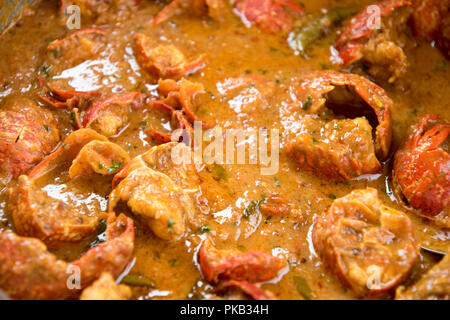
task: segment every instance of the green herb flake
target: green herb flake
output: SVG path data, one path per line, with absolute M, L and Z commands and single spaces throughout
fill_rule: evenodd
M 312 97 L 310 96 L 309 95 L 303 104 L 302 109 L 304 110 L 308 110 L 308 109 L 312 103 Z
M 44 129 L 48 132 L 52 131 L 51 130 L 50 126 L 46 125 L 43 125 Z
M 264 69 L 258 69 L 258 72 L 264 75 L 267 74 L 268 70 Z
M 103 164 L 102 163 L 98 163 L 98 166 L 99 170 L 103 170 L 104 168 Z
M 260 206 L 265 203 L 267 199 L 264 196 L 263 199 L 259 200 L 253 200 L 248 203 L 244 210 L 244 218 L 248 219 L 251 215 L 253 215 L 258 209 L 259 211 Z
M 310 288 L 305 278 L 301 276 L 294 276 L 293 279 L 297 289 L 298 293 L 306 299 L 308 300 L 312 298 L 313 296 Z
M 115 162 L 113 159 L 112 164 L 112 165 L 107 167 L 107 169 L 108 173 L 112 174 L 118 171 L 122 165 L 122 163 L 120 162 Z
M 122 279 L 121 283 L 124 284 L 132 286 L 143 286 L 151 288 L 153 288 L 155 287 L 155 283 L 151 280 L 143 276 L 139 275 L 127 275 Z
M 434 66 L 433 71 L 434 72 L 440 72 L 445 70 L 447 65 L 446 61 L 444 60 L 441 61 L 441 62 Z
M 49 52 L 52 57 L 56 59 L 60 57 L 61 56 L 61 52 L 60 48 L 55 48 L 57 49 L 50 50 Z
M 277 187 L 280 187 L 281 185 L 281 181 L 278 177 L 274 177 L 273 179 Z
M 173 267 L 179 264 L 179 260 L 177 259 L 173 259 L 170 261 L 170 265 Z
M 206 224 L 202 225 L 202 226 L 198 228 L 198 232 L 202 234 L 205 233 L 210 232 L 212 229 Z
M 176 223 L 171 219 L 169 219 L 168 222 L 168 230 L 172 230 L 173 229 L 173 225 Z
M 75 112 L 71 112 L 70 115 L 70 121 L 72 125 L 75 125 L 76 123 L 76 116 Z
M 214 164 L 211 169 L 211 171 L 215 180 L 227 180 L 228 178 L 228 174 L 226 170 L 223 166 L 218 164 Z
M 329 195 L 328 193 L 328 198 L 332 199 L 336 199 L 337 198 L 336 195 L 335 195 L 331 193 Z
M 100 234 L 105 232 L 107 228 L 107 225 L 105 220 L 104 219 L 100 219 L 98 223 L 98 233 L 100 233 Z
M 52 67 L 50 66 L 48 66 L 44 64 L 39 66 L 38 66 L 37 70 L 38 74 L 44 75 L 45 77 L 49 77 L 49 73 Z
M 139 124 L 141 126 L 147 126 L 148 125 L 148 121 L 140 121 Z

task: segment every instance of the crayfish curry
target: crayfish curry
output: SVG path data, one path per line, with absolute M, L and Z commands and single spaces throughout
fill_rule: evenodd
M 450 242 L 450 0 L 387 0 L 381 1 L 339 0 L 156 0 L 36 1 L 26 7 L 0 37 L 0 291 L 12 299 L 296 299 L 450 299 L 450 261 L 447 254 Z

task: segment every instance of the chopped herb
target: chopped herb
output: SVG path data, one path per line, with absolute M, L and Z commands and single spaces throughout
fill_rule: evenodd
M 259 211 L 260 206 L 266 202 L 266 198 L 264 197 L 263 199 L 259 200 L 253 200 L 249 202 L 244 211 L 244 218 L 248 219 L 251 215 L 253 215 L 258 209 Z
M 444 71 L 447 65 L 446 61 L 444 60 L 442 60 L 439 64 L 435 65 L 433 69 L 433 72 L 439 72 Z
M 274 47 L 271 47 L 269 48 L 271 52 L 276 52 L 280 50 Z
M 294 276 L 293 279 L 297 289 L 298 293 L 306 299 L 308 300 L 312 298 L 312 293 L 310 288 L 305 278 L 301 276 Z
M 179 260 L 178 259 L 174 259 L 170 261 L 170 264 L 172 267 L 178 265 L 179 264 Z
M 48 132 L 52 131 L 51 130 L 50 126 L 46 125 L 43 125 L 44 129 Z
M 318 144 L 320 142 L 318 140 L 313 137 L 312 136 L 312 140 L 314 144 Z
M 345 8 L 336 8 L 326 13 L 316 13 L 305 15 L 300 22 L 290 33 L 287 40 L 289 47 L 299 54 L 306 56 L 308 49 L 318 41 L 322 39 L 330 33 L 330 28 L 340 24 L 342 21 L 356 12 L 355 8 Z M 328 39 L 331 41 L 334 39 Z
M 278 79 L 275 80 L 276 84 L 280 84 L 282 82 Z
M 113 159 L 112 164 L 112 165 L 107 167 L 108 173 L 110 173 L 111 174 L 116 172 L 122 165 L 122 163 L 120 162 L 115 162 Z
M 309 95 L 303 104 L 302 108 L 303 110 L 307 110 L 310 106 L 312 102 L 312 97 L 310 96 Z
M 351 186 L 351 183 L 347 181 L 342 182 L 342 184 L 346 186 Z
M 71 124 L 75 125 L 76 123 L 76 116 L 75 112 L 71 112 L 70 115 L 70 120 Z
M 228 178 L 228 174 L 226 170 L 223 166 L 218 164 L 214 164 L 211 169 L 211 171 L 215 180 L 227 180 Z
M 113 74 L 113 77 L 117 79 L 120 79 L 121 77 L 121 76 L 117 74 Z
M 331 193 L 329 195 L 328 193 L 328 198 L 332 199 L 336 199 L 337 198 L 336 195 L 335 195 Z
M 171 219 L 169 219 L 168 222 L 168 230 L 172 230 L 173 229 L 173 225 L 176 223 Z
M 155 287 L 155 283 L 151 280 L 143 276 L 139 275 L 127 275 L 122 279 L 121 283 L 124 284 L 132 286 L 143 286 L 153 288 Z
M 410 116 L 412 117 L 416 117 L 418 113 L 416 108 L 415 108 L 410 112 Z
M 212 231 L 211 230 L 211 228 L 206 224 L 202 225 L 202 226 L 198 228 L 198 232 L 202 234 L 208 232 Z
M 51 66 L 48 66 L 43 64 L 38 67 L 38 74 L 41 74 L 45 76 L 45 77 L 49 77 L 49 72 L 51 68 Z
M 104 219 L 100 219 L 98 223 L 98 233 L 102 233 L 106 231 L 107 225 L 105 220 Z
M 141 126 L 147 126 L 148 124 L 148 122 L 146 121 L 140 121 L 139 124 Z
M 230 188 L 228 189 L 227 190 L 228 195 L 233 196 L 235 195 L 235 191 Z
M 258 69 L 258 72 L 264 75 L 267 74 L 268 70 L 264 69 Z
M 60 57 L 61 56 L 61 52 L 59 48 L 55 48 L 57 49 L 50 50 L 49 52 L 54 59 L 55 57 L 55 59 Z
M 245 70 L 246 75 L 247 74 L 251 74 L 252 73 L 251 70 L 247 69 L 248 70 Z
M 104 167 L 102 163 L 98 163 L 98 167 L 101 171 Z
M 238 250 L 242 252 L 246 252 L 247 251 L 246 247 L 242 245 L 238 245 L 237 248 Z
M 274 177 L 273 179 L 275 183 L 278 187 L 281 185 L 281 182 L 279 178 L 278 177 Z

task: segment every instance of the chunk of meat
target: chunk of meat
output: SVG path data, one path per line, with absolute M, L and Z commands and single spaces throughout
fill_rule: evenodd
M 144 69 L 151 74 L 159 78 L 172 78 L 176 79 L 187 75 L 192 74 L 201 69 L 205 66 L 205 55 L 202 55 L 196 59 L 190 62 L 188 62 L 182 51 L 173 45 L 160 45 L 144 34 L 139 33 L 134 36 L 137 59 L 143 69 Z
M 420 39 L 424 39 L 430 41 L 436 41 L 438 46 L 446 57 L 450 59 L 450 0 L 412 0 L 413 10 L 413 28 L 416 36 Z
M 132 294 L 131 290 L 128 286 L 115 283 L 113 276 L 109 273 L 102 273 L 101 276 L 88 287 L 84 289 L 80 297 L 80 300 L 126 300 L 130 299 Z
M 36 184 L 36 180 L 45 175 L 57 167 L 65 163 L 72 163 L 68 174 L 73 178 L 82 174 L 95 173 L 100 170 L 100 174 L 112 174 L 120 168 L 114 165 L 114 172 L 108 172 L 107 164 L 114 159 L 121 159 L 122 163 L 129 160 L 128 154 L 118 146 L 110 142 L 104 137 L 89 129 L 83 129 L 74 132 L 64 141 L 63 145 L 45 159 L 27 175 L 20 176 L 16 187 L 11 190 L 9 206 L 17 234 L 35 237 L 49 244 L 59 241 L 68 241 L 72 242 L 79 241 L 96 232 L 100 213 L 93 215 L 87 215 L 77 211 L 62 201 L 50 197 Z M 91 148 L 101 145 L 104 150 L 102 155 Z M 86 162 L 91 165 L 94 169 L 82 170 L 82 166 L 86 166 Z M 105 166 L 105 171 L 98 168 L 99 163 Z
M 223 0 L 174 0 L 156 15 L 151 24 L 157 25 L 162 23 L 170 19 L 174 16 L 181 14 L 185 12 L 191 14 L 201 16 L 208 14 L 212 18 L 217 21 L 222 21 L 223 19 L 224 11 L 226 10 L 226 6 Z
M 408 19 L 411 13 L 411 2 L 408 0 L 385 0 L 375 4 L 379 10 L 374 10 L 374 5 L 369 5 L 358 14 L 348 21 L 334 46 L 338 52 L 341 64 L 346 67 L 360 60 L 369 65 L 369 72 L 376 77 L 386 79 L 391 83 L 405 74 L 408 66 L 407 58 L 403 50 L 403 39 Z M 379 22 L 376 15 L 378 11 L 381 16 Z M 377 22 L 381 23 L 377 26 Z
M 279 33 L 279 32 L 287 34 L 291 30 L 296 19 L 302 15 L 303 11 L 303 7 L 298 2 L 291 0 L 237 0 L 235 3 L 235 9 L 238 14 L 245 25 L 250 26 L 254 24 L 258 26 L 262 31 L 270 33 Z
M 293 83 L 293 93 L 296 97 L 295 103 L 300 102 L 303 110 L 309 113 L 315 114 L 323 110 L 329 111 L 330 109 L 336 113 L 353 118 L 360 116 L 364 116 L 370 121 L 372 126 L 375 131 L 375 154 L 380 161 L 386 160 L 388 156 L 392 138 L 392 127 L 390 111 L 393 107 L 393 102 L 382 88 L 363 77 L 353 74 L 340 73 L 331 71 L 322 71 L 308 76 L 302 79 L 300 84 Z
M 170 240 L 177 239 L 184 234 L 186 229 L 185 224 L 186 216 L 190 216 L 194 215 L 194 209 L 192 201 L 188 194 L 171 179 L 166 175 L 147 167 L 141 167 L 130 172 L 117 186 L 110 195 L 109 210 L 113 211 L 117 204 L 120 200 L 125 201 L 133 213 L 139 217 L 158 237 L 164 240 Z
M 432 268 L 415 284 L 408 288 L 399 287 L 396 293 L 396 300 L 450 300 L 450 255 L 447 253 L 445 257 L 436 265 Z
M 267 290 L 263 290 L 260 286 L 244 281 L 229 280 L 223 283 L 214 289 L 214 292 L 220 296 L 211 297 L 214 299 L 239 300 L 277 300 L 273 293 Z
M 192 161 L 192 150 L 184 144 L 173 142 L 154 147 L 143 154 L 131 160 L 122 170 L 115 175 L 112 185 L 113 191 L 110 196 L 109 209 L 111 213 L 119 201 L 126 201 L 131 210 L 142 219 L 155 234 L 162 239 L 168 240 L 178 238 L 185 233 L 186 227 L 198 229 L 204 222 L 198 214 L 190 194 L 199 190 L 200 180 L 196 168 Z
M 27 172 L 32 168 L 56 147 L 60 138 L 58 127 L 52 113 L 45 109 L 40 107 L 33 101 L 26 98 L 13 98 L 6 101 L 0 108 L 0 176 L 15 177 Z
M 71 68 L 87 60 L 95 58 L 104 50 L 106 43 L 105 31 L 99 28 L 86 28 L 75 31 L 65 38 L 52 41 L 47 47 L 47 58 L 49 64 L 60 70 Z
M 82 125 L 85 128 L 92 128 L 104 136 L 108 137 L 116 135 L 119 131 L 128 121 L 128 115 L 132 110 L 141 108 L 144 104 L 145 95 L 138 92 L 130 92 L 128 93 L 114 94 L 97 100 L 87 109 L 84 115 Z
M 450 124 L 446 123 L 438 123 L 439 115 L 427 115 L 414 127 L 413 132 L 402 148 L 395 153 L 393 176 L 394 190 L 398 198 L 406 201 L 406 204 L 416 209 L 413 212 L 448 228 L 450 227 L 450 155 L 444 146 L 450 135 Z
M 109 272 L 115 277 L 119 275 L 130 261 L 134 247 L 134 228 L 133 221 L 123 215 L 117 217 L 110 216 L 107 224 L 106 241 L 88 251 L 79 259 L 71 263 L 59 260 L 52 254 L 48 252 L 46 247 L 39 239 L 20 237 L 9 231 L 0 233 L 0 288 L 13 299 L 64 299 L 76 297 L 82 289 L 87 287 L 104 272 Z M 72 284 L 71 277 L 75 276 L 74 271 L 79 267 L 80 288 L 69 289 L 68 283 Z
M 211 283 L 215 284 L 222 280 L 232 280 L 252 282 L 260 282 L 269 280 L 275 278 L 280 270 L 285 266 L 285 262 L 281 259 L 263 251 L 256 251 L 242 252 L 236 249 L 223 250 L 219 250 L 215 248 L 210 240 L 206 238 L 201 247 L 199 253 L 199 261 L 201 270 L 206 280 Z
M 391 291 L 405 279 L 418 257 L 418 248 L 415 242 L 410 219 L 403 213 L 382 205 L 375 189 L 368 188 L 361 190 L 356 190 L 345 196 L 335 200 L 328 210 L 317 216 L 312 236 L 315 249 L 328 267 L 336 273 L 345 286 L 349 287 L 358 297 L 372 296 Z
M 381 165 L 375 155 L 370 123 L 364 118 L 358 118 L 351 120 L 335 120 L 328 122 L 308 117 L 301 120 L 301 124 L 302 128 L 295 140 L 289 143 L 286 150 L 288 155 L 293 158 L 300 167 L 309 171 L 320 177 L 337 181 L 344 181 L 352 179 L 364 174 L 371 174 L 376 173 L 381 170 Z
M 115 173 L 130 160 L 129 154 L 117 144 L 105 141 L 94 140 L 85 145 L 80 151 L 74 160 L 69 170 L 69 176 L 72 180 L 80 176 L 92 175 L 92 173 L 95 173 L 103 175 L 110 175 Z
M 51 198 L 45 192 L 34 185 L 33 180 L 30 180 L 25 174 L 19 177 L 17 186 L 12 192 L 9 201 L 9 205 L 15 227 L 18 234 L 22 235 L 35 237 L 48 243 L 52 243 L 56 241 L 67 241 L 74 242 L 79 241 L 97 231 L 98 219 L 94 216 L 85 215 L 74 210 L 62 201 Z
M 166 175 L 179 186 L 185 190 L 196 191 L 200 183 L 200 180 L 195 166 L 192 162 L 192 150 L 183 144 L 173 142 L 154 147 L 131 160 L 120 172 L 116 174 L 113 180 L 113 188 L 117 185 L 120 180 L 125 178 L 132 171 L 142 167 L 148 167 L 154 170 L 162 173 Z

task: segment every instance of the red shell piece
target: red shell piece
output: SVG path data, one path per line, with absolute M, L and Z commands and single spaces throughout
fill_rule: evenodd
M 419 215 L 432 220 L 439 224 L 450 227 L 450 154 L 441 147 L 450 134 L 450 124 L 446 123 L 438 123 L 439 115 L 426 115 L 415 128 L 413 133 L 402 148 L 395 155 L 394 162 L 393 179 L 395 190 L 400 199 L 403 197 L 410 206 L 416 209 L 414 212 Z
M 262 251 L 251 251 L 243 253 L 236 249 L 224 250 L 219 250 L 214 247 L 209 239 L 206 239 L 202 245 L 199 252 L 199 261 L 201 269 L 206 280 L 212 283 L 216 283 L 220 280 L 239 280 L 251 282 L 260 282 L 269 280 L 277 276 L 278 272 L 285 266 L 284 262 L 279 258 Z
M 194 73 L 205 66 L 205 54 L 192 61 L 188 62 L 182 51 L 177 47 L 173 45 L 159 45 L 153 41 L 146 35 L 139 33 L 134 36 L 137 52 L 137 58 L 141 66 L 148 72 L 160 78 L 172 78 L 176 79 Z
M 49 111 L 37 106 L 33 101 L 26 99 L 17 99 L 8 105 L 4 105 L 0 112 L 0 171 L 12 176 L 16 177 L 28 171 L 32 168 L 56 147 L 60 139 L 59 132 L 55 119 Z
M 373 13 L 368 9 L 372 6 L 368 6 L 348 22 L 344 28 L 340 36 L 334 46 L 338 51 L 341 58 L 343 66 L 345 67 L 351 64 L 361 58 L 361 50 L 363 45 L 359 40 L 368 39 L 374 30 L 368 22 L 369 22 Z M 397 8 L 411 5 L 411 1 L 407 0 L 386 0 L 375 4 L 379 8 L 381 17 L 385 17 L 388 16 Z
M 290 0 L 239 0 L 235 2 L 236 10 L 245 24 L 256 24 L 262 31 L 270 33 L 288 33 L 292 28 L 296 18 L 302 15 L 303 11 L 303 7 L 297 2 Z
M 99 245 L 89 250 L 79 259 L 71 263 L 59 260 L 52 254 L 48 252 L 46 247 L 39 239 L 20 237 L 11 232 L 0 232 L 0 287 L 13 299 L 66 299 L 76 297 L 82 289 L 88 286 L 100 276 L 102 272 L 109 272 L 116 277 L 122 272 L 131 259 L 134 247 L 134 222 L 123 214 L 117 217 L 111 215 L 107 222 L 106 241 Z M 80 288 L 71 289 L 68 285 L 72 283 L 69 278 L 76 274 L 72 271 L 79 266 Z

